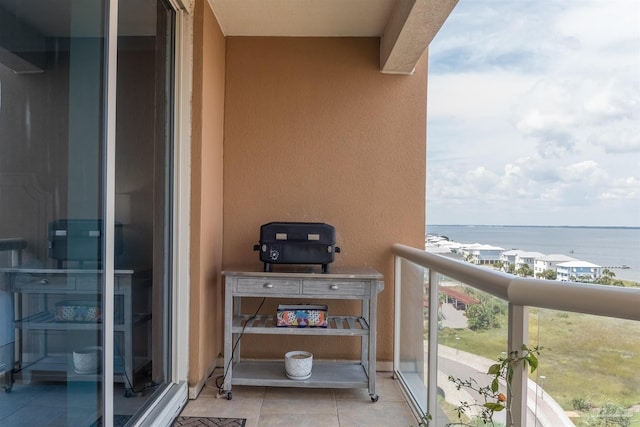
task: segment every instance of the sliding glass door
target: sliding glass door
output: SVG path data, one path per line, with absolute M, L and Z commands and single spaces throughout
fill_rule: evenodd
M 0 0 L 0 425 L 23 426 L 64 426 L 133 425 L 171 381 L 170 313 L 172 212 L 173 83 L 175 24 L 175 13 L 163 0 L 25 0 Z
M 133 354 L 132 367 L 124 379 L 125 399 L 114 398 L 114 412 L 116 419 L 130 414 L 132 405 L 137 410 L 168 383 L 170 365 L 168 336 L 169 326 L 169 294 L 172 259 L 171 245 L 172 123 L 175 14 L 162 0 L 128 0 L 120 2 L 118 11 L 115 187 L 115 219 L 122 227 L 123 251 L 117 256 L 116 273 L 121 269 L 131 271 L 141 279 L 134 285 L 130 318 L 123 317 L 125 328 L 134 331 L 125 341 L 123 334 L 115 334 L 115 357 L 114 374 L 125 354 Z M 116 319 L 116 331 L 121 320 Z

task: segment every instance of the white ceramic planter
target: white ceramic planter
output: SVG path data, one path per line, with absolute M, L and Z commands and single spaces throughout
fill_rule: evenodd
M 311 376 L 313 357 L 312 353 L 304 351 L 291 351 L 285 354 L 285 369 L 287 377 L 294 380 L 302 380 L 307 379 Z
M 102 347 L 98 346 L 94 346 L 92 347 L 86 347 L 73 351 L 73 363 L 75 372 L 79 374 L 91 374 L 96 373 L 99 371 L 101 364 L 101 353 Z

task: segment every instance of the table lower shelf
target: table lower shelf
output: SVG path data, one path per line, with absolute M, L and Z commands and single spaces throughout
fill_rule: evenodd
M 77 330 L 103 330 L 103 323 L 100 321 L 57 321 L 54 314 L 49 312 L 40 312 L 15 321 L 14 326 L 19 329 L 30 330 L 58 330 L 62 331 Z M 132 320 L 134 325 L 141 324 L 151 319 L 151 314 L 147 313 L 135 313 Z M 114 331 L 124 331 L 127 327 L 122 320 L 114 322 Z
M 268 386 L 287 387 L 326 388 L 364 388 L 369 387 L 369 378 L 366 368 L 359 362 L 331 362 L 313 361 L 312 376 L 305 380 L 293 380 L 286 377 L 284 361 L 248 361 L 242 360 L 234 364 L 232 374 L 231 385 L 238 385 Z
M 47 381 L 91 381 L 96 382 L 102 380 L 102 371 L 86 374 L 76 373 L 68 357 L 60 356 L 46 356 L 39 360 L 28 364 L 13 374 L 13 378 L 17 380 L 27 380 L 27 382 L 32 380 Z M 124 364 L 120 361 L 114 361 L 114 381 L 117 382 L 127 383 L 132 380 L 125 373 Z M 148 359 L 141 358 L 135 361 L 134 372 L 138 371 L 144 367 L 149 363 Z

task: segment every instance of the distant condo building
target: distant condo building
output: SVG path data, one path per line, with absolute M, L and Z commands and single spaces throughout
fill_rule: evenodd
M 520 250 L 516 249 L 512 249 L 512 250 L 505 251 L 501 254 L 500 261 L 501 261 L 503 265 L 503 269 L 506 270 L 509 265 L 511 265 L 515 267 L 516 263 L 516 259 L 520 253 L 525 253 L 525 251 Z
M 523 268 L 525 265 L 529 267 L 533 270 L 536 259 L 546 256 L 544 254 L 537 252 L 520 251 L 515 258 L 515 269 L 517 270 Z
M 557 280 L 564 281 L 581 281 L 586 280 L 591 281 L 601 276 L 601 266 L 596 265 L 585 261 L 574 260 L 568 262 L 557 264 Z
M 602 267 L 598 265 L 576 259 L 565 254 L 555 254 L 547 255 L 537 252 L 533 252 L 517 249 L 504 250 L 504 248 L 477 243 L 469 244 L 454 242 L 439 236 L 427 235 L 425 241 L 425 250 L 430 252 L 448 256 L 453 256 L 478 265 L 488 265 L 502 263 L 502 271 L 516 271 L 526 266 L 532 269 L 534 277 L 541 277 L 544 272 L 550 270 L 556 272 L 558 281 L 593 281 L 601 276 Z
M 469 245 L 461 245 L 460 250 L 465 260 L 472 263 L 480 265 L 489 264 L 494 264 L 500 260 L 501 254 L 504 250 L 504 248 L 476 243 Z
M 525 264 L 533 270 L 536 259 L 546 256 L 544 254 L 537 252 L 532 252 L 521 250 L 515 249 L 513 250 L 505 251 L 501 253 L 500 260 L 503 265 L 503 270 L 508 271 L 510 266 L 514 269 L 517 270 L 524 267 Z
M 557 272 L 557 264 L 564 263 L 572 261 L 578 261 L 574 258 L 563 254 L 552 254 L 543 256 L 535 260 L 534 265 L 534 275 L 537 276 L 545 271 L 549 270 Z

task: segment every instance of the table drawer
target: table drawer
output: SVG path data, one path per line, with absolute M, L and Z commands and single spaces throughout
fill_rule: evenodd
M 347 281 L 325 280 L 305 280 L 303 283 L 303 295 L 323 295 L 327 297 L 331 295 L 342 296 L 363 296 L 368 294 L 367 289 L 367 282 L 361 281 Z
M 77 290 L 99 292 L 101 292 L 102 286 L 102 281 L 103 279 L 101 274 L 89 275 L 84 274 L 78 276 L 76 286 L 77 284 Z
M 22 274 L 19 273 L 15 275 L 13 286 L 16 291 L 27 290 L 49 291 L 54 290 L 70 290 L 75 289 L 76 283 L 76 278 L 74 275 L 56 274 L 46 274 L 46 273 L 30 274 L 26 273 Z
M 297 295 L 301 294 L 301 284 L 300 280 L 271 280 L 267 278 L 239 278 L 235 286 L 234 295 L 274 295 L 278 294 Z

